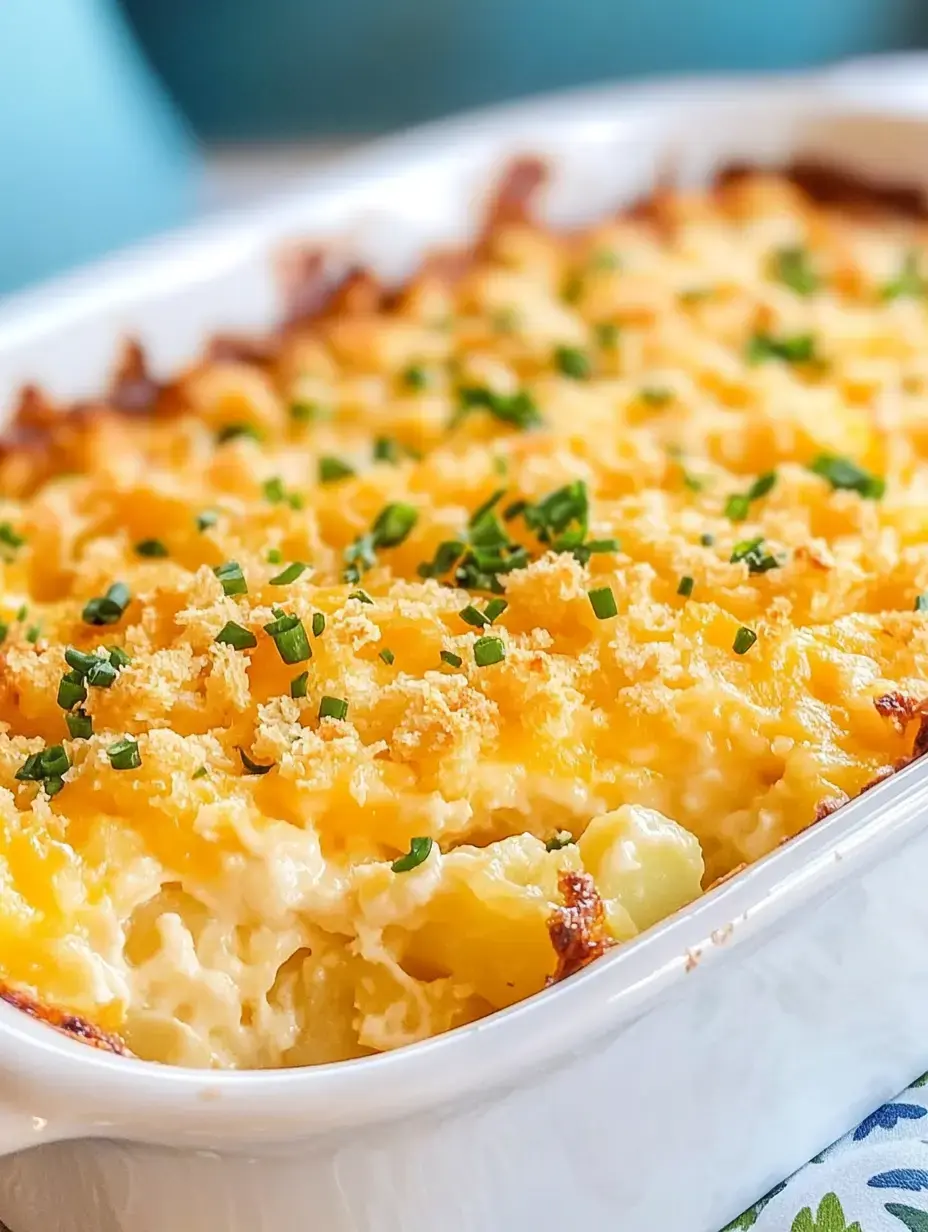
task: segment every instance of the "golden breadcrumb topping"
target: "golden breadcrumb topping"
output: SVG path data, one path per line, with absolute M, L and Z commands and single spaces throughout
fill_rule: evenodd
M 702 194 L 664 193 L 647 208 L 565 235 L 523 219 L 511 180 L 473 253 L 431 262 L 399 293 L 360 273 L 326 289 L 319 258 L 304 254 L 291 271 L 291 324 L 267 339 L 217 339 L 199 364 L 162 386 L 131 346 L 108 398 L 64 413 L 28 390 L 0 462 L 3 644 L 0 665 L 0 984 L 91 1023 L 141 1057 L 198 1066 L 281 1067 L 352 1057 L 417 1041 L 518 1001 L 693 900 L 708 883 L 761 856 L 911 756 L 928 673 L 928 279 L 922 223 L 817 204 L 785 177 L 733 178 Z

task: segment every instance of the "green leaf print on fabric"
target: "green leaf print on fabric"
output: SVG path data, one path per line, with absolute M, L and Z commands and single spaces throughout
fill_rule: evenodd
M 760 1212 L 757 1206 L 753 1206 L 747 1210 L 723 1228 L 721 1232 L 746 1232 L 754 1226 Z
M 928 1232 L 928 1213 L 906 1205 L 895 1203 L 888 1203 L 885 1208 L 887 1212 L 893 1215 L 903 1223 L 910 1232 Z
M 817 1213 L 814 1219 L 810 1207 L 803 1208 L 796 1216 L 791 1227 L 791 1232 L 861 1232 L 860 1224 L 856 1221 L 848 1226 L 839 1198 L 833 1191 L 823 1197 L 819 1205 Z M 928 1225 L 923 1229 L 918 1232 L 928 1232 Z

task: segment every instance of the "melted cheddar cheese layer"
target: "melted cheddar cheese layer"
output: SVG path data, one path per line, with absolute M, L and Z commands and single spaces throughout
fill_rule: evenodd
M 928 666 L 928 436 L 928 313 L 915 223 L 826 211 L 782 179 L 754 176 L 564 237 L 518 220 L 498 227 L 457 279 L 429 266 L 398 296 L 386 298 L 368 278 L 351 279 L 322 314 L 289 327 L 268 350 L 225 345 L 161 390 L 138 370 L 103 402 L 63 417 L 33 392 L 0 466 L 3 642 L 0 652 L 0 982 L 115 1032 L 141 1057 L 199 1066 L 262 1067 L 322 1062 L 404 1045 L 480 1017 L 541 989 L 557 964 L 548 929 L 568 872 L 591 877 L 611 941 L 624 941 L 695 898 L 705 884 L 764 854 L 909 756 Z

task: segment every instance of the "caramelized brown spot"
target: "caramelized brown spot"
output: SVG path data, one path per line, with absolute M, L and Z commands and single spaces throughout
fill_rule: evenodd
M 116 363 L 106 400 L 119 410 L 129 413 L 144 413 L 152 411 L 157 404 L 161 388 L 148 371 L 144 350 L 138 340 L 126 339 Z
M 319 247 L 291 246 L 282 251 L 277 262 L 277 271 L 283 304 L 285 324 L 313 318 L 318 315 L 326 305 L 331 290 L 331 281 L 326 270 L 325 251 Z
M 326 251 L 320 247 L 292 246 L 283 251 L 278 260 L 278 273 L 284 308 L 284 329 L 331 315 L 361 315 L 377 311 L 383 303 L 384 288 L 374 274 L 360 267 L 354 267 L 336 276 L 328 267 Z
M 11 423 L 14 429 L 23 429 L 44 430 L 51 425 L 58 413 L 50 400 L 39 387 L 33 384 L 27 384 L 20 390 L 18 402 L 12 416 Z
M 898 692 L 891 692 L 874 699 L 874 707 L 881 716 L 890 719 L 897 731 L 902 732 L 918 711 L 921 704 L 918 699 Z
M 819 204 L 838 206 L 847 211 L 869 214 L 888 213 L 921 219 L 928 216 L 924 192 L 914 185 L 892 184 L 876 181 L 835 166 L 810 159 L 798 159 L 784 169 L 776 169 L 778 174 L 784 176 Z M 717 183 L 722 187 L 757 174 L 760 168 L 749 164 L 737 163 L 729 166 L 720 173 Z
M 279 344 L 272 335 L 217 334 L 210 341 L 207 347 L 205 357 L 207 362 L 233 361 L 260 366 L 271 363 L 276 355 Z
M 478 249 L 483 248 L 490 237 L 501 227 L 526 222 L 532 219 L 532 207 L 539 191 L 548 180 L 548 166 L 540 157 L 524 156 L 514 160 L 506 167 L 486 210 L 482 229 L 477 245 Z
M 576 972 L 600 956 L 616 943 L 606 931 L 603 903 L 589 873 L 563 872 L 559 875 L 558 884 L 565 904 L 555 909 L 547 924 L 549 935 L 558 960 L 555 972 L 546 980 L 549 985 L 557 982 Z
M 823 820 L 830 815 L 849 802 L 849 798 L 844 792 L 839 795 L 825 798 L 816 807 L 814 817 L 814 822 L 818 822 Z
M 0 983 L 0 999 L 38 1021 L 42 1021 L 59 1031 L 90 1046 L 124 1056 L 132 1055 L 118 1036 L 104 1032 L 86 1019 L 43 1004 L 21 991 Z
M 706 893 L 720 886 L 740 873 L 747 868 L 746 862 L 741 862 L 730 870 L 720 876 L 710 883 L 705 888 Z

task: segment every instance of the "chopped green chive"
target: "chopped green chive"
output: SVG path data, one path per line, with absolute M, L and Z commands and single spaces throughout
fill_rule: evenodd
M 347 700 L 326 695 L 322 697 L 319 707 L 318 716 L 320 720 L 326 718 L 332 718 L 338 720 L 345 720 L 348 710 L 348 704 Z
M 676 593 L 684 598 L 688 598 L 692 595 L 695 583 L 692 576 L 686 575 L 681 577 Z
M 466 623 L 476 628 L 482 628 L 490 623 L 486 616 L 482 613 L 474 606 L 469 604 L 458 613 L 461 619 Z
M 274 621 L 264 625 L 264 629 L 272 638 L 283 662 L 291 665 L 307 661 L 312 655 L 312 651 L 304 625 L 297 615 L 285 614 L 280 616 Z
M 267 563 L 274 565 L 282 564 L 283 559 L 283 552 L 278 548 L 270 548 L 266 554 Z
M 41 755 L 41 762 L 45 777 L 62 776 L 70 767 L 70 759 L 61 744 L 48 747 Z
M 402 375 L 402 379 L 408 388 L 418 391 L 426 389 L 430 383 L 429 379 L 429 375 L 425 367 L 420 364 L 412 364 L 405 369 Z
M 208 776 L 208 770 L 206 766 L 202 765 L 192 774 L 191 778 L 194 780 L 200 779 Z
M 925 296 L 928 291 L 928 281 L 920 271 L 919 252 L 912 250 L 906 254 L 899 274 L 882 288 L 882 296 L 884 300 L 892 300 L 905 297 L 918 298 Z
M 24 763 L 16 772 L 15 777 L 18 781 L 40 781 L 44 776 L 42 770 L 42 752 L 29 755 Z
M 428 858 L 433 846 L 433 839 L 429 837 L 413 837 L 410 842 L 410 848 L 408 852 L 397 859 L 391 865 L 392 871 L 396 873 L 408 872 L 422 864 Z
M 72 668 L 74 674 L 83 679 L 88 687 L 109 688 L 116 680 L 120 669 L 128 664 L 129 660 L 125 653 L 117 648 L 113 648 L 109 652 L 102 650 L 95 653 L 86 653 L 69 646 L 65 649 L 64 656 L 68 666 Z
M 821 286 L 821 280 L 810 264 L 810 259 L 807 250 L 800 246 L 789 246 L 777 250 L 772 257 L 771 270 L 773 278 L 787 286 L 801 296 L 807 296 L 815 292 Z
M 66 711 L 71 711 L 78 705 L 86 700 L 87 693 L 83 677 L 78 671 L 72 671 L 64 674 L 59 684 L 57 695 L 57 706 Z
M 20 622 L 24 622 L 28 615 L 28 607 L 26 604 L 22 604 L 16 612 L 16 620 Z
M 513 334 L 520 328 L 521 318 L 518 310 L 511 306 L 506 306 L 494 311 L 491 316 L 491 323 L 495 331 L 502 334 Z
M 41 782 L 49 796 L 55 796 L 63 787 L 63 775 L 71 767 L 70 758 L 61 744 L 47 747 L 38 753 L 29 755 L 14 777 L 19 781 L 32 782 Z
M 440 653 L 440 658 L 443 663 L 455 668 L 460 668 L 463 662 L 462 658 L 453 652 L 442 650 Z
M 262 486 L 265 499 L 272 504 L 286 503 L 294 510 L 301 510 L 304 504 L 303 497 L 298 493 L 286 490 L 281 476 L 274 476 L 265 481 Z
M 290 684 L 290 696 L 294 699 L 301 699 L 307 697 L 308 671 L 304 671 L 293 678 Z
M 338 481 L 355 475 L 355 470 L 351 465 L 334 456 L 324 456 L 319 458 L 318 467 L 318 474 L 320 483 L 329 483 Z
M 69 646 L 65 649 L 64 656 L 69 667 L 91 687 L 110 688 L 117 678 L 119 670 L 130 662 L 129 657 L 120 648 L 112 648 L 108 651 L 102 650 L 95 653 L 86 653 Z
M 230 645 L 237 650 L 251 649 L 257 646 L 257 638 L 251 631 L 232 621 L 228 621 L 214 639 L 217 643 Z
M 847 490 L 856 491 L 864 499 L 880 500 L 885 493 L 885 480 L 865 470 L 849 459 L 835 455 L 822 453 L 807 468 L 814 473 L 824 478 L 830 483 L 833 490 Z
M 98 626 L 115 624 L 120 620 L 129 604 L 131 599 L 129 588 L 124 583 L 118 582 L 109 587 L 105 596 L 91 599 L 85 606 L 82 613 L 83 622 L 93 625 Z
M 373 460 L 381 462 L 386 462 L 395 465 L 399 463 L 401 456 L 399 443 L 393 438 L 381 436 L 375 439 L 373 450 Z
M 714 535 L 708 532 L 704 532 L 700 537 L 700 542 L 702 546 L 707 547 L 713 546 L 715 542 L 715 538 Z
M 142 763 L 137 741 L 129 737 L 125 737 L 115 742 L 107 748 L 107 753 L 111 766 L 115 770 L 126 770 L 139 768 Z
M 137 555 L 149 558 L 163 558 L 169 555 L 166 545 L 159 539 L 152 538 L 141 541 L 136 544 L 134 549 Z
M 734 546 L 730 558 L 730 563 L 746 563 L 750 573 L 754 574 L 767 572 L 772 569 L 780 567 L 782 562 L 772 555 L 764 550 L 764 537 L 757 537 L 752 539 L 741 541 Z
M 26 542 L 25 538 L 16 532 L 8 521 L 0 522 L 0 545 L 10 548 L 14 552 Z
M 501 639 L 490 636 L 479 637 L 474 643 L 473 648 L 474 659 L 477 666 L 483 667 L 500 663 L 505 657 L 505 648 Z
M 249 439 L 260 443 L 264 438 L 263 433 L 252 424 L 244 422 L 236 422 L 221 426 L 216 435 L 217 442 L 221 444 L 238 439 Z
M 733 646 L 734 652 L 740 656 L 748 652 L 757 640 L 757 634 L 751 629 L 745 626 L 741 626 L 737 631 L 734 639 Z
M 491 623 L 508 608 L 508 602 L 500 598 L 489 600 L 484 610 L 484 615 L 487 621 Z
M 369 532 L 361 536 L 344 551 L 345 562 L 344 579 L 349 582 L 358 582 L 363 572 L 376 564 L 376 549 L 398 546 L 405 540 L 418 520 L 418 513 L 414 506 L 401 502 L 386 505 L 374 521 Z
M 533 399 L 527 391 L 521 390 L 513 394 L 498 394 L 485 387 L 464 387 L 459 390 L 460 407 L 452 421 L 452 426 L 473 410 L 485 409 L 497 420 L 523 430 L 538 426 L 542 423 L 541 415 Z
M 555 363 L 562 374 L 576 380 L 588 380 L 592 374 L 592 364 L 588 354 L 579 347 L 563 345 L 557 347 L 554 354 Z
M 276 763 L 264 764 L 258 763 L 252 760 L 242 747 L 239 746 L 238 749 L 244 770 L 247 774 L 261 776 L 265 775 L 271 771 Z
M 375 548 L 397 546 L 405 540 L 418 520 L 418 511 L 409 504 L 398 502 L 387 505 L 378 516 L 372 526 L 372 533 Z
M 597 324 L 594 328 L 595 337 L 599 347 L 605 350 L 613 350 L 617 347 L 620 335 L 620 330 L 617 324 L 610 322 L 602 322 Z
M 304 563 L 297 561 L 292 563 L 280 573 L 270 579 L 270 585 L 281 586 L 288 585 L 296 580 L 304 573 L 308 566 Z
M 777 482 L 778 476 L 776 471 L 771 471 L 760 474 L 745 494 L 733 494 L 727 498 L 723 514 L 733 522 L 744 521 L 749 515 L 751 503 L 768 495 Z
M 374 600 L 367 592 L 362 589 L 359 589 L 349 593 L 347 597 L 349 599 L 354 599 L 366 605 L 374 605 Z
M 754 501 L 760 499 L 769 494 L 777 482 L 778 476 L 776 471 L 769 471 L 760 475 L 751 486 L 746 494 L 749 501 Z
M 247 583 L 244 577 L 242 569 L 239 563 L 233 560 L 214 567 L 213 572 L 221 584 L 224 594 L 230 597 L 248 593 Z
M 679 299 L 681 303 L 690 306 L 703 302 L 712 297 L 714 293 L 714 288 L 710 287 L 693 287 L 681 290 L 679 293 Z
M 611 618 L 617 615 L 618 611 L 614 593 L 611 587 L 607 586 L 588 591 L 588 596 L 594 613 L 598 619 L 602 620 Z
M 550 546 L 556 551 L 569 551 L 581 545 L 586 537 L 588 526 L 589 503 L 586 484 L 579 480 L 558 489 L 535 504 L 526 506 L 523 512 L 525 522 L 536 534 L 540 542 Z
M 924 592 L 916 598 L 914 606 L 914 611 L 923 613 L 928 612 L 928 592 Z
M 750 506 L 750 502 L 747 496 L 743 494 L 732 494 L 727 500 L 724 509 L 724 516 L 734 522 L 743 521 L 748 517 Z
M 28 628 L 25 633 L 25 639 L 30 643 L 35 644 L 41 635 L 41 625 L 37 624 Z
M 749 363 L 756 364 L 772 359 L 779 359 L 789 363 L 797 364 L 813 362 L 817 358 L 815 339 L 813 335 L 808 333 L 777 338 L 762 331 L 752 336 L 747 344 L 746 357 Z
M 97 658 L 93 665 L 88 671 L 85 677 L 88 686 L 99 688 L 110 688 L 118 676 L 118 668 L 107 659 Z
M 565 302 L 572 304 L 576 303 L 582 295 L 584 288 L 584 279 L 581 273 L 575 270 L 570 272 L 565 278 L 562 286 L 561 295 Z
M 582 562 L 584 557 L 593 554 L 600 554 L 616 552 L 620 549 L 620 543 L 618 538 L 609 538 L 589 540 L 579 548 L 575 550 L 574 554 Z
M 307 423 L 324 419 L 329 417 L 329 413 L 316 402 L 297 400 L 290 404 L 289 413 L 292 420 L 298 423 Z
M 614 271 L 621 268 L 622 260 L 618 253 L 611 249 L 598 249 L 591 257 L 589 261 L 589 269 L 603 272 Z
M 99 661 L 99 656 L 89 653 L 80 651 L 70 646 L 65 649 L 64 656 L 69 666 L 82 677 L 86 675 L 93 665 Z
M 386 665 L 392 665 L 396 659 L 394 653 L 391 649 L 384 647 L 386 648 L 381 649 L 378 656 Z
M 212 510 L 204 510 L 196 516 L 195 521 L 197 528 L 201 533 L 216 525 L 218 518 L 218 514 Z
M 65 718 L 69 733 L 72 739 L 89 739 L 93 732 L 93 722 L 91 716 L 87 715 L 81 708 L 77 710 L 66 714 Z
M 9 628 L 8 624 L 4 622 L 0 622 L 0 645 L 4 642 L 8 636 Z
M 549 852 L 554 852 L 574 843 L 574 839 L 571 833 L 567 831 L 559 831 L 545 843 L 545 849 Z
M 638 395 L 640 401 L 651 408 L 662 408 L 675 399 L 675 393 L 672 389 L 662 386 L 645 386 L 640 389 Z
M 465 550 L 466 544 L 462 541 L 455 540 L 443 542 L 439 545 L 431 562 L 421 562 L 417 569 L 419 576 L 424 578 L 441 576 L 446 573 L 454 566 Z
M 326 623 L 326 617 L 320 610 L 313 614 L 311 625 L 313 636 L 317 638 L 321 636 L 325 629 Z

